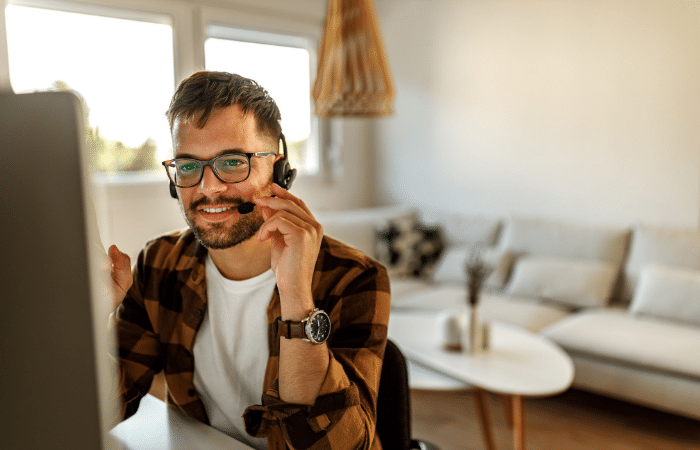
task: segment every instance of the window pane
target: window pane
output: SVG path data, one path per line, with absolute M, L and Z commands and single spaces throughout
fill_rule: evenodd
M 158 163 L 172 153 L 167 121 L 164 115 L 174 88 L 174 73 L 172 27 L 166 24 L 11 5 L 6 8 L 6 16 L 11 84 L 16 93 L 59 88 L 68 88 L 78 92 L 84 100 L 88 114 L 88 140 L 91 145 L 95 170 L 103 172 L 150 170 L 158 169 Z
M 207 70 L 232 72 L 254 80 L 264 87 L 276 102 L 281 112 L 282 118 L 281 124 L 288 146 L 290 163 L 302 173 L 310 174 L 318 172 L 319 162 L 316 140 L 312 134 L 310 82 L 310 55 L 307 49 L 289 46 L 263 44 L 241 40 L 212 38 L 205 40 L 205 62 Z

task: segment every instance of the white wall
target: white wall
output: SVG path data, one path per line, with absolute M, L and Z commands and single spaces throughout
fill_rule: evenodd
M 396 115 L 375 124 L 378 172 L 377 203 L 406 203 L 446 210 L 503 216 L 510 212 L 566 218 L 585 222 L 629 225 L 638 221 L 696 227 L 700 224 L 700 2 L 689 0 L 527 0 L 377 0 L 377 8 L 397 91 Z

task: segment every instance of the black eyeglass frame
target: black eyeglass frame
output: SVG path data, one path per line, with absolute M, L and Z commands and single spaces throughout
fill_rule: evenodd
M 200 160 L 196 158 L 186 157 L 188 158 L 176 158 L 164 161 L 162 163 L 166 171 L 168 177 L 172 183 L 181 188 L 188 188 L 193 187 L 199 184 L 203 178 L 205 167 L 209 166 L 216 177 L 222 182 L 228 184 L 235 184 L 245 181 L 250 176 L 251 168 L 251 158 L 254 156 L 261 157 L 265 157 L 278 154 L 275 152 L 258 152 L 254 153 L 232 152 L 219 155 L 208 160 Z M 241 180 L 233 182 L 224 180 L 218 173 L 214 164 L 215 161 L 221 158 L 231 156 L 233 155 L 238 156 L 244 156 L 247 158 L 248 168 L 248 174 Z M 172 163 L 179 160 L 188 160 L 195 161 L 202 166 L 198 181 L 190 185 L 182 185 L 177 183 L 172 177 L 168 168 Z

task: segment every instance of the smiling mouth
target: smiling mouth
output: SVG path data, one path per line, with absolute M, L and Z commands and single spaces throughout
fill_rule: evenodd
M 208 213 L 220 213 L 228 211 L 234 209 L 233 207 L 220 207 L 218 208 L 200 208 L 200 210 L 205 212 Z

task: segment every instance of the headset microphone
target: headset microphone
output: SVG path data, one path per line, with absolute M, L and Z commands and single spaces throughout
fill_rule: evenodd
M 254 208 L 255 204 L 251 202 L 244 202 L 237 207 L 237 211 L 238 213 L 243 215 L 248 214 L 254 210 Z

